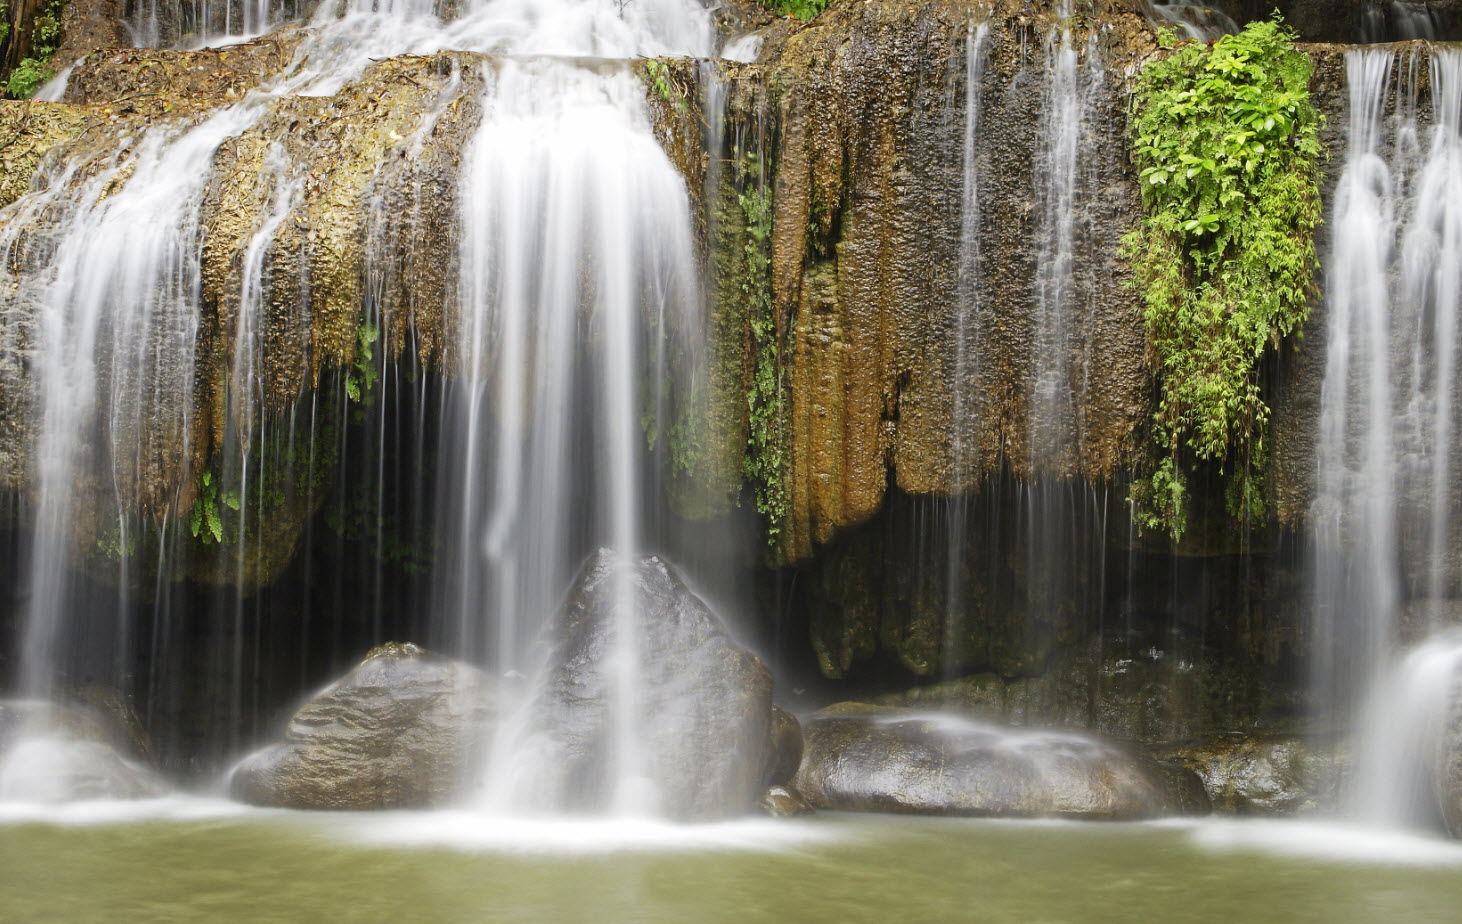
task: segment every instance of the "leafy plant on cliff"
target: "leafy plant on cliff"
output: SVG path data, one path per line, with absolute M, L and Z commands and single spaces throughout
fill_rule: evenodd
M 702 459 L 705 409 L 698 377 L 692 374 L 684 377 L 684 393 L 675 400 L 668 401 L 669 422 L 663 434 L 668 452 L 669 471 L 672 477 L 691 476 Z M 658 415 L 661 406 L 656 399 L 657 384 L 647 380 L 641 387 L 640 402 L 642 409 L 640 423 L 649 450 L 655 451 L 661 440 L 661 422 Z
M 775 545 L 789 508 L 784 481 L 786 460 L 779 343 L 771 295 L 771 239 L 772 207 L 770 191 L 762 180 L 761 165 L 754 152 L 748 152 L 738 165 L 743 187 L 738 199 L 745 221 L 742 290 L 746 300 L 754 360 L 751 385 L 747 394 L 749 425 L 748 443 L 743 460 L 743 473 L 755 487 L 757 511 L 766 518 L 768 544 Z
M 354 360 L 346 376 L 346 389 L 349 399 L 354 403 L 374 404 L 374 389 L 379 380 L 379 375 L 374 348 L 380 337 L 380 327 L 368 319 L 361 322 L 357 332 L 357 348 Z
M 1257 22 L 1212 44 L 1187 43 L 1165 59 L 1148 63 L 1137 77 L 1131 126 L 1133 156 L 1141 177 L 1144 219 L 1122 242 L 1141 294 L 1150 350 L 1161 391 L 1151 430 L 1162 455 L 1150 482 L 1133 488 L 1147 526 L 1166 528 L 1176 540 L 1185 530 L 1185 471 L 1195 462 L 1212 462 L 1230 470 L 1229 505 L 1231 514 L 1262 517 L 1262 465 L 1269 410 L 1260 392 L 1259 358 L 1306 319 L 1315 265 L 1314 233 L 1321 214 L 1318 180 L 1320 118 L 1308 96 L 1311 62 L 1293 47 L 1294 34 L 1277 21 Z
M 799 19 L 806 20 L 814 18 L 826 9 L 834 0 L 760 0 L 761 4 L 767 8 L 781 15 L 792 16 Z
M 677 112 L 682 113 L 687 109 L 686 95 L 676 82 L 668 66 L 661 61 L 651 58 L 644 61 L 644 69 L 646 78 L 659 96 Z
M 189 518 L 191 534 L 205 544 L 222 543 L 224 539 L 223 522 L 219 506 L 220 502 L 236 513 L 240 508 L 240 499 L 236 489 L 220 493 L 212 472 L 206 469 L 202 474 L 200 488 Z
M 31 38 L 31 56 L 22 59 L 10 73 L 6 88 L 11 96 L 18 99 L 27 99 L 34 95 L 37 89 L 54 77 L 54 70 L 49 66 L 60 44 L 62 15 L 65 5 L 64 0 L 49 0 L 32 21 Z

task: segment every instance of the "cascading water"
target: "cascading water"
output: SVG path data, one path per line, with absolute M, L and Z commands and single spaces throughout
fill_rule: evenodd
M 949 440 L 951 482 L 960 490 L 933 512 L 934 528 L 922 526 L 922 512 L 911 528 L 919 543 L 935 548 L 943 584 L 930 595 L 942 594 L 942 644 L 946 675 L 952 679 L 964 663 L 996 663 L 1009 672 L 1030 652 L 1043 650 L 1059 625 L 1095 623 L 1100 604 L 1072 612 L 1069 593 L 1100 602 L 1107 511 L 1105 490 L 1076 483 L 1082 463 L 1083 424 L 1095 345 L 1091 280 L 1077 271 L 1078 257 L 1092 243 L 1091 213 L 1083 202 L 1097 191 L 1096 171 L 1081 153 L 1092 141 L 1090 122 L 1105 79 L 1096 43 L 1073 35 L 1071 6 L 1065 4 L 1047 41 L 1040 116 L 1029 135 L 1034 169 L 1027 194 L 1036 208 L 1031 218 L 1029 300 L 1019 314 L 989 300 L 985 261 L 981 249 L 1002 242 L 1009 216 L 982 214 L 981 198 L 991 139 L 1002 137 L 1003 125 L 985 123 L 985 86 L 992 53 L 991 25 L 973 20 L 965 33 L 960 229 L 955 295 L 959 306 L 950 334 L 952 395 Z M 1015 363 L 1023 379 L 1014 408 L 1000 408 L 1000 364 Z M 1007 426 L 1004 461 L 989 459 L 988 432 Z M 1011 324 L 1022 331 L 1013 357 L 995 355 Z
M 1388 277 L 1394 231 L 1392 178 L 1380 148 L 1385 102 L 1394 55 L 1389 49 L 1349 52 L 1347 62 L 1350 90 L 1349 159 L 1337 192 L 1328 286 L 1328 351 L 1321 417 L 1317 501 L 1311 516 L 1316 532 L 1317 686 L 1322 702 L 1332 702 L 1354 683 L 1354 665 L 1341 665 L 1339 659 L 1355 657 L 1361 665 L 1375 663 L 1389 634 L 1397 597 L 1392 473 L 1391 386 Z
M 1237 33 L 1239 28 L 1232 18 L 1221 11 L 1213 9 L 1205 5 L 1184 0 L 1144 0 L 1140 8 L 1149 21 L 1156 25 L 1176 29 L 1183 37 L 1204 41 L 1215 40 L 1223 35 Z
M 1092 294 L 1076 273 L 1077 255 L 1090 245 L 1089 215 L 1080 206 L 1080 199 L 1092 191 L 1091 175 L 1083 167 L 1082 150 L 1090 144 L 1088 128 L 1093 102 L 1105 78 L 1094 33 L 1083 52 L 1072 33 L 1072 4 L 1063 1 L 1059 9 L 1060 25 L 1046 40 L 1050 74 L 1041 120 L 1035 175 L 1035 200 L 1039 215 L 1031 356 L 1032 377 L 1027 425 L 1027 468 L 1033 483 L 1019 488 L 1016 502 L 1026 534 L 1028 593 L 1036 624 L 1048 622 L 1056 609 L 1054 589 L 1090 564 L 1090 536 L 1083 536 L 1087 523 L 1095 522 L 1104 529 L 1105 505 L 1099 490 L 1075 484 L 1070 475 L 1079 469 L 1084 446 L 1086 405 L 1094 355 Z M 1068 542 L 1083 553 L 1072 555 Z
M 639 381 L 655 380 L 657 350 L 673 330 L 686 331 L 699 305 L 685 185 L 657 145 L 643 110 L 643 87 L 631 74 L 598 75 L 560 62 L 505 62 L 463 172 L 464 231 L 460 345 L 465 374 L 462 386 L 450 391 L 446 413 L 461 441 L 447 449 L 448 484 L 462 485 L 464 496 L 444 498 L 453 525 L 437 585 L 451 598 L 442 608 L 458 621 L 457 637 L 480 657 L 492 651 L 502 671 L 527 668 L 525 646 L 533 641 L 523 615 L 548 613 L 592 541 L 627 553 L 643 547 Z M 633 713 L 633 641 L 638 627 L 624 622 L 618 630 L 621 642 L 617 713 L 625 722 Z M 628 724 L 618 727 L 618 775 L 633 779 L 636 730 Z M 478 638 L 485 604 L 497 612 L 496 638 Z M 632 621 L 637 608 L 625 600 L 617 611 Z M 596 348 L 585 358 L 585 341 Z
M 965 94 L 963 111 L 962 184 L 957 295 L 960 304 L 954 335 L 954 382 L 963 383 L 974 381 L 974 365 L 980 359 L 981 285 L 979 180 L 978 171 L 978 144 L 989 31 L 986 22 L 970 22 L 965 41 Z M 950 498 L 948 511 L 945 590 L 945 651 L 953 651 L 967 608 L 964 568 L 970 500 L 966 493 Z M 968 491 L 972 483 L 973 440 L 975 409 L 965 386 L 955 388 L 950 439 L 954 483 Z
M 1362 14 L 1362 40 L 1366 42 L 1400 41 L 1421 39 L 1432 40 L 1437 37 L 1437 24 L 1427 4 L 1413 0 L 1372 0 Z
M 1089 328 L 1092 315 L 1091 296 L 1075 274 L 1077 252 L 1088 244 L 1085 213 L 1077 204 L 1090 187 L 1080 152 L 1088 140 L 1088 125 L 1093 100 L 1105 78 L 1093 36 L 1083 56 L 1071 31 L 1069 2 L 1062 7 L 1061 24 L 1047 39 L 1050 79 L 1041 117 L 1035 180 L 1035 200 L 1039 211 L 1038 246 L 1034 285 L 1035 308 L 1030 361 L 1033 375 L 1029 412 L 1028 471 L 1066 475 L 1075 469 L 1083 440 L 1082 411 L 1092 358 Z
M 646 426 L 669 426 L 668 382 L 694 373 L 702 307 L 686 184 L 656 141 L 634 55 L 710 54 L 714 37 L 708 12 L 690 0 L 528 2 L 484 0 L 440 21 L 429 4 L 357 5 L 338 16 L 322 8 L 284 75 L 192 127 L 168 125 L 122 140 L 97 164 L 70 163 L 8 210 L 4 244 L 10 285 L 3 305 L 6 369 L 25 354 L 31 373 L 6 387 L 32 395 L 35 459 L 26 461 L 34 502 L 21 689 L 45 697 L 78 660 L 58 641 L 77 634 L 70 620 L 95 596 L 80 583 L 75 520 L 82 509 L 118 526 L 110 541 L 124 589 L 130 572 L 156 571 L 152 669 L 167 656 L 168 626 L 188 616 L 166 588 L 186 541 L 234 541 L 229 511 L 256 511 L 262 524 L 278 504 L 278 473 L 298 468 L 300 454 L 338 450 L 342 472 L 363 472 L 384 517 L 385 458 L 354 459 L 361 449 L 317 430 L 330 394 L 362 422 L 376 451 L 388 441 L 386 403 L 428 406 L 433 386 L 384 382 L 380 403 L 364 404 L 380 333 L 413 324 L 367 304 L 355 368 L 280 418 L 280 398 L 302 387 L 265 376 L 279 326 L 309 329 L 310 315 L 280 317 L 278 292 L 300 282 L 281 276 L 305 191 L 305 176 L 284 146 L 268 141 L 256 172 L 240 179 L 257 219 L 236 241 L 236 300 L 222 318 L 226 396 L 219 471 L 206 471 L 195 498 L 188 484 L 205 466 L 206 421 L 193 391 L 196 343 L 205 324 L 198 238 L 213 159 L 293 99 L 333 95 L 380 59 L 447 48 L 497 55 L 469 89 L 457 72 L 405 143 L 421 138 L 470 92 L 482 114 L 459 171 L 460 234 L 444 364 L 455 379 L 438 392 L 442 437 L 438 466 L 437 568 L 428 581 L 437 616 L 435 643 L 506 671 L 531 669 L 533 635 L 585 553 L 602 544 L 629 556 L 652 541 L 646 515 L 663 504 L 646 472 L 659 462 L 646 447 Z M 621 600 L 613 775 L 626 782 L 618 805 L 632 810 L 654 800 L 636 797 L 634 604 Z M 214 666 L 236 737 L 257 665 L 245 664 L 246 598 L 230 597 L 233 643 L 222 642 Z M 139 600 L 114 598 L 120 665 Z M 240 532 L 232 581 L 242 588 L 261 564 Z M 368 275 L 391 272 L 386 251 L 366 254 Z M 145 518 L 160 524 L 160 540 L 138 545 Z M 263 9 L 242 28 L 263 28 Z M 90 489 L 101 472 L 109 490 Z
M 1456 426 L 1455 352 L 1462 281 L 1462 54 L 1453 48 L 1429 48 L 1432 121 L 1424 150 L 1417 146 L 1414 59 L 1387 48 L 1347 53 L 1350 110 L 1347 161 L 1337 194 L 1326 286 L 1327 346 L 1313 524 L 1315 534 L 1316 692 L 1319 703 L 1333 705 L 1342 724 L 1358 723 L 1356 790 L 1359 810 L 1373 820 L 1400 824 L 1417 820 L 1418 784 L 1428 732 L 1451 705 L 1448 675 L 1459 660 L 1456 635 L 1440 634 L 1391 667 L 1397 643 L 1440 630 L 1444 602 L 1455 590 L 1456 501 L 1450 457 Z M 1386 106 L 1393 92 L 1399 100 L 1387 134 Z M 1362 710 L 1360 695 L 1369 689 L 1371 704 Z
M 21 329 L 33 317 L 36 327 L 12 350 L 30 349 L 36 358 L 33 382 L 39 405 L 34 421 L 37 451 L 31 474 L 36 496 L 21 686 L 29 695 L 46 696 L 52 691 L 53 642 L 75 603 L 67 594 L 74 517 L 85 502 L 83 455 L 104 445 L 111 449 L 109 471 L 119 493 L 137 494 L 153 476 L 165 481 L 175 455 L 189 457 L 192 368 L 196 319 L 198 204 L 209 158 L 222 140 L 245 127 L 248 113 L 227 111 L 187 134 L 158 131 L 141 140 L 130 157 L 118 158 L 79 190 L 46 256 L 44 273 L 33 270 L 15 278 L 4 308 L 10 330 Z M 20 205 L 22 210 L 55 208 L 62 192 L 71 192 L 70 176 L 62 175 L 49 190 Z M 10 224 L 3 249 L 14 256 L 21 246 L 39 249 L 19 233 L 29 225 L 22 219 Z M 148 426 L 158 418 L 177 421 L 159 433 Z M 152 501 L 162 507 L 170 500 L 161 491 Z

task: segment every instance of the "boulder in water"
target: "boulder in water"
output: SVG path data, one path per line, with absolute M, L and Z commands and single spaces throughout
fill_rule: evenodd
M 815 813 L 813 809 L 795 788 L 784 785 L 774 785 L 769 787 L 762 797 L 761 804 L 762 809 L 767 815 L 778 818 L 798 816 Z
M 161 795 L 167 788 L 133 749 L 131 735 L 109 717 L 92 709 L 34 700 L 0 700 L 0 801 L 61 802 L 88 799 L 131 799 Z
M 687 588 L 673 568 L 656 556 L 628 560 L 602 548 L 588 559 L 548 629 L 552 646 L 546 679 L 533 707 L 533 730 L 526 760 L 534 799 L 550 810 L 599 811 L 614 808 L 649 811 L 677 819 L 711 819 L 754 810 L 762 794 L 771 740 L 772 676 L 760 658 L 733 642 L 711 609 Z M 619 752 L 620 742 L 631 742 L 630 754 Z M 625 645 L 619 632 L 631 634 Z
M 779 706 L 773 705 L 770 726 L 770 745 L 767 770 L 763 780 L 767 786 L 791 783 L 800 765 L 803 753 L 803 740 L 801 726 L 796 716 Z
M 305 704 L 292 718 L 283 741 L 248 756 L 234 769 L 230 783 L 233 797 L 255 805 L 321 809 L 384 809 L 441 805 L 461 792 L 478 757 L 495 712 L 495 693 L 487 675 L 472 667 L 422 650 L 415 645 L 391 643 L 374 649 L 357 667 Z
M 1105 819 L 1131 819 L 1173 814 L 1184 808 L 1170 773 L 1154 761 L 1115 742 L 1076 732 L 1009 728 L 936 713 L 845 703 L 821 711 L 804 725 L 805 752 L 795 785 L 814 808 L 947 815 L 1028 817 L 1059 816 Z
M 1258 815 L 1285 815 L 1338 806 L 1342 770 L 1335 750 L 1295 736 L 1254 736 L 1230 734 L 1164 747 L 1157 756 L 1193 771 L 1201 781 L 1216 812 Z

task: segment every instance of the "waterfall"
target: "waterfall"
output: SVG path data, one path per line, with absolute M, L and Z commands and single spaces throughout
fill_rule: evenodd
M 491 651 L 499 672 L 533 670 L 525 661 L 536 617 L 548 612 L 593 544 L 610 545 L 625 555 L 643 546 L 642 448 L 643 382 L 660 388 L 658 351 L 675 332 L 691 329 L 700 306 L 685 184 L 659 148 L 643 111 L 643 86 L 628 72 L 605 76 L 559 61 L 504 62 L 485 100 L 485 123 L 464 159 L 461 317 L 458 342 L 464 368 L 459 384 L 449 389 L 444 413 L 450 435 L 443 446 L 444 484 L 461 487 L 442 498 L 441 522 L 448 524 L 436 585 L 446 597 L 438 611 L 455 618 L 461 649 L 481 659 Z M 635 607 L 626 599 L 616 637 L 621 641 L 617 715 L 627 722 L 633 710 Z M 616 749 L 621 779 L 632 778 L 637 731 L 622 724 Z M 477 634 L 495 619 L 495 638 Z
M 1095 41 L 1073 33 L 1070 7 L 1046 40 L 1039 115 L 1021 134 L 1031 147 L 1030 185 L 1018 192 L 1034 207 L 1028 218 L 985 211 L 990 188 L 1002 193 L 1002 178 L 986 173 L 1005 134 L 1003 126 L 988 124 L 985 110 L 995 26 L 975 18 L 965 28 L 962 62 L 963 95 L 955 93 L 961 78 L 951 78 L 950 109 L 964 109 L 950 136 L 959 144 L 959 236 L 946 369 L 951 383 L 948 443 L 951 495 L 933 504 L 913 504 L 906 527 L 916 548 L 910 555 L 936 579 L 912 578 L 917 599 L 943 618 L 938 640 L 947 680 L 977 665 L 995 665 L 998 672 L 1021 670 L 1025 658 L 1040 659 L 1053 636 L 1096 621 L 1105 593 L 1101 576 L 1107 515 L 1107 488 L 1076 483 L 1082 460 L 1083 419 L 1095 355 L 1094 286 L 1079 257 L 1093 244 L 1091 200 L 1100 190 L 1092 160 L 1093 118 L 1106 79 Z M 998 253 L 1011 227 L 1020 227 L 1030 270 L 1019 309 L 990 298 L 987 287 L 1007 268 L 986 263 L 992 240 Z M 1015 368 L 1014 407 L 1006 408 L 1000 369 Z M 992 457 L 990 432 L 1001 431 L 1004 458 Z
M 1037 261 L 1034 284 L 1035 311 L 1030 360 L 1032 372 L 1027 451 L 1029 472 L 1069 475 L 1081 450 L 1081 419 L 1086 377 L 1091 359 L 1087 331 L 1091 310 L 1090 297 L 1074 274 L 1077 249 L 1086 245 L 1083 210 L 1078 206 L 1085 178 L 1079 155 L 1088 138 L 1087 129 L 1093 98 L 1105 79 L 1093 41 L 1086 50 L 1084 67 L 1070 28 L 1069 17 L 1047 40 L 1050 80 L 1042 111 L 1035 175 L 1035 199 L 1039 213 Z
M 120 496 L 139 496 L 152 480 L 177 483 L 176 459 L 190 456 L 193 362 L 197 323 L 198 269 L 196 255 L 200 199 L 211 155 L 223 139 L 245 127 L 250 113 L 241 109 L 222 112 L 190 132 L 159 128 L 145 135 L 130 153 L 119 152 L 100 172 L 74 187 L 69 167 L 47 190 L 19 202 L 0 242 L 8 267 L 28 264 L 26 272 L 10 275 L 1 309 L 11 330 L 34 327 L 4 349 L 30 351 L 37 408 L 32 424 L 36 449 L 30 475 L 35 495 L 35 525 L 30 553 L 21 685 L 26 693 L 42 697 L 51 693 L 56 639 L 76 604 L 69 594 L 73 520 L 90 498 L 87 474 L 107 472 Z M 50 208 L 66 216 L 36 241 L 29 220 Z M 151 499 L 160 506 L 169 502 L 165 489 Z M 92 469 L 93 452 L 109 459 Z
M 945 589 L 944 651 L 953 652 L 964 625 L 967 605 L 964 572 L 970 500 L 967 492 L 974 489 L 973 457 L 978 408 L 972 398 L 981 343 L 979 333 L 982 317 L 980 249 L 981 215 L 979 201 L 979 132 L 983 101 L 983 82 L 988 53 L 989 24 L 971 21 L 966 34 L 965 49 L 961 205 L 959 258 L 956 295 L 959 305 L 954 336 L 953 380 L 955 384 L 950 429 L 952 481 L 961 493 L 950 498 L 948 508 Z
M 1355 775 L 1354 804 L 1362 818 L 1385 825 L 1434 825 L 1436 816 L 1433 773 L 1446 740 L 1448 720 L 1453 719 L 1459 679 L 1462 675 L 1462 632 L 1455 629 L 1441 631 L 1377 672 L 1364 719 Z
M 1455 593 L 1456 498 L 1450 455 L 1457 428 L 1456 340 L 1462 272 L 1462 51 L 1433 47 L 1429 49 L 1432 119 L 1424 149 L 1418 145 L 1415 60 L 1385 48 L 1347 52 L 1350 113 L 1346 166 L 1337 192 L 1326 278 L 1327 346 L 1313 508 L 1317 702 L 1335 705 L 1340 722 L 1358 726 L 1356 792 L 1359 809 L 1374 820 L 1401 823 L 1415 819 L 1417 752 L 1438 712 L 1449 706 L 1446 675 L 1461 651 L 1456 635 L 1442 632 L 1442 602 Z M 1436 633 L 1403 659 L 1393 654 L 1400 641 Z M 1386 105 L 1394 89 L 1399 104 L 1388 121 Z
M 195 124 L 164 124 L 66 162 L 0 215 L 6 287 L 0 305 L 0 370 L 30 370 L 1 380 L 8 405 L 34 408 L 24 422 L 35 456 L 6 476 L 33 489 L 21 687 L 40 698 L 76 681 L 83 653 L 69 649 L 99 604 L 114 611 L 115 668 L 101 679 L 124 687 L 153 684 L 166 670 L 172 635 L 197 612 L 171 590 L 188 543 L 237 541 L 231 574 L 207 605 L 218 627 L 206 670 L 236 736 L 259 682 L 243 641 L 264 619 L 246 593 L 259 543 L 231 521 L 269 523 L 279 473 L 328 467 L 374 496 L 367 520 L 383 520 L 387 486 L 437 506 L 436 522 L 436 569 L 422 579 L 434 612 L 433 643 L 503 673 L 532 672 L 534 636 L 586 553 L 605 544 L 626 555 L 649 550 L 666 503 L 650 471 L 664 460 L 647 446 L 647 427 L 669 427 L 669 388 L 687 387 L 699 363 L 703 306 L 688 189 L 655 137 L 636 57 L 670 54 L 707 56 L 715 41 L 709 13 L 693 0 L 477 0 L 443 21 L 428 2 L 323 5 L 279 76 Z M 403 143 L 417 145 L 471 93 L 482 114 L 461 154 L 457 194 L 460 235 L 446 317 L 445 386 L 391 379 L 369 403 L 360 398 L 387 369 L 378 359 L 386 330 L 425 335 L 371 294 L 394 269 L 381 199 L 369 201 L 365 291 L 355 368 L 323 374 L 310 392 L 306 367 L 281 382 L 270 340 L 283 329 L 308 338 L 318 294 L 288 239 L 308 194 L 304 166 L 262 127 L 288 101 L 333 95 L 382 59 L 443 49 L 494 54 L 467 82 L 457 70 Z M 625 810 L 653 809 L 654 795 L 637 791 L 635 604 L 625 586 L 619 612 L 614 767 Z M 208 419 L 194 380 L 206 318 L 201 249 L 233 247 L 232 301 L 221 296 L 223 419 Z M 216 157 L 239 146 L 261 145 L 259 157 L 228 178 L 254 214 L 235 240 L 200 241 Z M 442 433 L 430 473 L 387 472 L 387 447 L 411 446 L 411 458 L 425 463 L 427 435 L 389 433 L 405 407 L 418 421 L 436 415 Z M 108 599 L 77 575 L 91 552 L 75 527 L 81 516 L 99 522 L 122 589 Z M 185 19 L 234 35 L 270 26 L 270 7 L 249 4 L 192 8 Z M 151 609 L 152 679 L 124 676 L 135 612 Z M 162 6 L 142 4 L 137 29 L 163 41 L 178 37 L 155 27 Z M 365 445 L 320 423 L 350 417 Z M 150 572 L 158 582 L 139 597 L 129 575 Z M 209 439 L 222 469 L 209 471 Z M 373 606 L 384 596 L 378 566 Z
M 1050 633 L 1058 618 L 1059 587 L 1081 580 L 1094 545 L 1089 543 L 1087 511 L 1098 506 L 1099 489 L 1073 482 L 1082 457 L 1088 381 L 1092 371 L 1094 300 L 1088 282 L 1077 273 L 1077 255 L 1091 245 L 1090 216 L 1083 206 L 1094 185 L 1083 152 L 1092 145 L 1089 126 L 1094 103 L 1105 77 L 1093 33 L 1082 50 L 1072 35 L 1070 3 L 1061 4 L 1062 23 L 1048 38 L 1049 82 L 1043 102 L 1035 166 L 1036 255 L 1029 365 L 1031 375 L 1026 448 L 1029 483 L 1017 486 L 1013 503 L 1020 530 L 1024 531 L 1027 615 L 1021 636 L 1033 643 Z
M 1368 43 L 1392 41 L 1425 40 L 1435 40 L 1437 23 L 1426 3 L 1419 0 L 1393 0 L 1389 3 L 1384 0 L 1371 0 L 1361 14 L 1361 40 Z
M 1232 18 L 1221 11 L 1187 0 L 1142 0 L 1139 8 L 1148 20 L 1156 26 L 1175 28 L 1186 38 L 1202 41 L 1212 41 L 1224 35 L 1237 33 L 1239 28 Z
M 1329 703 L 1353 687 L 1355 665 L 1339 663 L 1343 658 L 1363 665 L 1375 662 L 1389 633 L 1397 599 L 1393 470 L 1389 270 L 1395 232 L 1393 178 L 1380 149 L 1385 103 L 1394 54 L 1388 49 L 1350 51 L 1346 58 L 1350 105 L 1347 164 L 1337 190 L 1327 282 L 1328 348 L 1322 398 L 1316 501 L 1311 516 L 1315 532 L 1317 692 Z

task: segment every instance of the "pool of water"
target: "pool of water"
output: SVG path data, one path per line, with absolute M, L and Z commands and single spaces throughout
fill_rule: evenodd
M 1462 918 L 1462 844 L 1324 823 L 1216 820 L 1130 824 L 995 821 L 828 814 L 805 819 L 685 826 L 638 822 L 513 822 L 465 812 L 350 814 L 260 811 L 204 799 L 171 799 L 148 803 L 68 806 L 60 809 L 0 808 L 0 919 L 15 921 L 509 921 L 875 921 L 912 920 L 1181 922 L 1186 921 L 1456 921 Z

